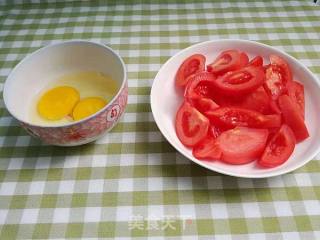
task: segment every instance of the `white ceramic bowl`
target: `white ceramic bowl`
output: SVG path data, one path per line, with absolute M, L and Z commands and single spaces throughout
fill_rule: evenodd
M 151 92 L 151 106 L 154 118 L 160 130 L 165 137 L 179 152 L 192 161 L 210 170 L 228 175 L 249 178 L 262 178 L 280 175 L 294 170 L 302 166 L 315 157 L 320 148 L 320 130 L 319 126 L 320 112 L 320 86 L 318 81 L 314 75 L 303 65 L 293 57 L 277 49 L 267 45 L 256 42 L 244 40 L 214 40 L 193 45 L 181 51 L 169 59 L 160 69 L 154 80 Z M 181 104 L 183 99 L 181 92 L 178 92 L 174 83 L 175 75 L 181 63 L 189 56 L 193 54 L 198 53 L 205 55 L 207 64 L 213 61 L 221 51 L 227 49 L 236 49 L 247 52 L 250 58 L 254 56 L 259 55 L 263 57 L 265 63 L 269 62 L 268 58 L 270 54 L 276 54 L 284 58 L 288 63 L 292 70 L 294 79 L 303 83 L 305 88 L 305 92 L 306 124 L 309 131 L 310 137 L 301 143 L 297 144 L 295 149 L 289 160 L 282 165 L 275 168 L 266 169 L 260 168 L 256 165 L 256 161 L 243 165 L 231 165 L 218 161 L 211 162 L 198 160 L 192 156 L 192 151 L 183 145 L 177 137 L 174 125 L 176 113 L 178 108 Z
M 101 44 L 85 41 L 67 41 L 44 47 L 25 57 L 12 71 L 5 82 L 3 96 L 6 107 L 9 111 L 31 135 L 37 137 L 47 143 L 62 146 L 72 146 L 79 145 L 94 141 L 112 128 L 118 121 L 125 109 L 127 102 L 128 91 L 126 71 L 125 65 L 121 57 L 110 48 Z M 111 101 L 102 109 L 93 115 L 82 120 L 67 124 L 58 126 L 42 126 L 31 123 L 28 119 L 29 107 L 33 97 L 37 94 L 50 82 L 66 74 L 78 71 L 97 71 L 108 75 L 118 82 L 119 89 L 117 93 Z

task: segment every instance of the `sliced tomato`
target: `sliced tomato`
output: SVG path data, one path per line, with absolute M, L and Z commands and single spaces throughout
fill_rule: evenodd
M 290 127 L 284 124 L 283 124 L 279 130 L 271 139 L 267 145 L 262 156 L 258 161 L 258 165 L 265 167 L 275 167 L 280 165 L 287 161 L 291 155 L 294 150 L 295 146 L 295 137 L 293 132 Z
M 205 114 L 210 120 L 214 124 L 226 128 L 232 128 L 237 126 L 257 128 L 270 128 L 279 127 L 281 124 L 281 116 L 276 114 L 272 115 L 264 115 L 256 111 L 235 107 L 221 107 L 213 111 L 206 112 Z
M 237 106 L 248 109 L 260 112 L 264 114 L 267 114 L 273 112 L 271 109 L 270 103 L 270 99 L 264 88 L 262 86 L 245 96 L 244 97 L 239 103 Z
M 264 80 L 264 73 L 262 67 L 253 67 L 249 66 L 232 72 L 227 73 L 213 81 L 214 85 L 223 95 L 234 96 L 241 96 L 249 93 L 253 91 L 263 84 Z
M 189 146 L 193 146 L 200 142 L 204 138 L 205 138 L 208 132 L 209 124 L 209 120 L 203 115 L 195 108 L 191 106 L 189 102 L 184 102 L 178 111 L 176 117 L 175 126 L 177 135 L 180 140 L 184 145 Z
M 219 106 L 226 107 L 237 107 L 244 108 L 250 110 L 257 111 L 263 114 L 281 114 L 281 112 L 275 101 L 271 99 L 262 86 L 248 94 L 239 97 L 225 96 L 218 96 L 220 97 L 215 96 L 215 101 Z
M 214 138 L 217 138 L 222 132 L 221 128 L 218 128 L 218 127 L 211 124 L 209 128 L 208 135 L 209 135 Z
M 273 99 L 277 99 L 279 96 L 287 91 L 287 84 L 292 81 L 292 74 L 290 69 L 288 65 L 284 59 L 276 55 L 270 55 L 270 64 L 266 69 L 266 80 L 264 86 L 267 92 Z
M 309 137 L 309 134 L 303 118 L 299 109 L 295 103 L 293 101 L 288 95 L 283 95 L 279 97 L 278 101 L 280 109 L 281 109 L 284 121 L 292 130 L 293 131 L 296 138 L 296 141 L 299 142 Z
M 217 160 L 221 158 L 221 155 L 222 153 L 215 139 L 209 135 L 201 141 L 196 145 L 194 147 L 192 152 L 195 158 L 205 160 Z
M 217 75 L 225 73 L 229 71 L 232 71 L 237 69 L 241 67 L 241 63 L 240 52 L 236 50 L 229 50 L 222 52 L 215 60 L 215 61 L 207 66 L 207 70 Z
M 220 106 L 236 106 L 239 101 L 239 98 L 234 97 L 230 96 L 226 96 L 224 95 L 214 87 L 212 87 L 213 91 L 213 93 L 210 97 L 214 102 Z
M 290 68 L 288 64 L 284 59 L 277 55 L 273 55 L 273 54 L 269 56 L 270 60 L 270 64 L 276 66 L 280 68 L 279 73 L 283 76 L 281 76 L 285 83 L 292 81 L 292 74 Z
M 188 84 L 186 87 L 184 95 L 187 99 L 192 99 L 202 97 L 208 98 L 212 98 L 213 95 L 215 91 L 213 84 L 213 82 L 216 78 L 215 77 L 212 73 L 206 72 L 201 72 L 191 76 Z
M 186 59 L 180 66 L 176 74 L 176 76 L 175 81 L 177 86 L 182 87 L 186 86 L 186 85 L 188 81 L 188 77 L 194 74 L 205 70 L 205 60 L 206 62 L 205 56 L 204 56 L 200 54 L 194 54 Z
M 265 73 L 266 71 L 271 65 L 272 64 L 270 64 L 266 64 L 268 65 L 263 65 L 264 71 Z
M 201 98 L 196 98 L 192 99 L 192 104 L 196 109 L 202 113 L 206 113 L 205 112 L 214 110 L 218 108 L 219 107 L 212 99 L 206 98 L 202 97 L 204 98 L 199 97 Z
M 222 153 L 221 160 L 228 163 L 233 164 L 244 164 L 252 161 L 261 156 L 262 153 L 265 147 L 268 135 L 268 130 L 264 129 L 258 129 L 243 127 L 236 127 L 236 128 L 223 132 L 216 140 L 219 145 L 220 149 Z
M 270 102 L 270 106 L 271 112 L 275 113 L 276 114 L 281 114 L 281 111 L 276 101 L 271 99 Z
M 261 56 L 257 56 L 253 58 L 248 64 L 248 66 L 262 67 L 263 65 L 263 58 Z
M 268 139 L 267 142 L 268 142 L 273 138 L 276 133 L 278 133 L 278 132 L 280 128 L 281 127 L 276 127 L 278 128 L 270 128 L 268 129 L 269 133 Z
M 288 94 L 293 101 L 297 106 L 304 120 L 305 114 L 305 102 L 304 91 L 304 87 L 301 83 L 294 81 L 290 81 L 292 82 L 289 82 L 287 87 L 288 89 Z
M 247 54 L 245 52 L 241 52 L 240 55 L 240 67 L 244 67 L 245 66 L 249 63 L 249 59 Z

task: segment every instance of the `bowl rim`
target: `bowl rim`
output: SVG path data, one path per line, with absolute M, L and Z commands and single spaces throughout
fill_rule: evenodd
M 90 120 L 98 115 L 104 111 L 111 106 L 118 97 L 121 94 L 127 83 L 127 71 L 126 66 L 121 56 L 117 53 L 110 47 L 101 43 L 96 42 L 92 41 L 82 40 L 68 40 L 62 41 L 56 43 L 52 43 L 40 48 L 29 54 L 24 57 L 11 71 L 7 77 L 4 83 L 3 92 L 3 98 L 4 104 L 8 112 L 16 119 L 20 122 L 29 126 L 42 128 L 49 129 L 55 128 L 68 127 L 80 124 Z M 48 50 L 50 48 L 61 45 L 72 45 L 75 44 L 85 44 L 97 46 L 105 49 L 111 52 L 113 56 L 117 58 L 120 61 L 123 73 L 123 77 L 121 85 L 117 92 L 109 102 L 101 109 L 95 113 L 83 119 L 76 121 L 64 124 L 54 125 L 41 125 L 36 124 L 26 121 L 22 120 L 15 115 L 8 107 L 7 101 L 8 89 L 7 91 L 8 80 L 24 63 L 28 61 L 33 57 L 41 52 Z
M 211 171 L 217 172 L 226 175 L 236 177 L 257 179 L 273 177 L 285 174 L 293 171 L 301 167 L 313 159 L 320 151 L 320 141 L 318 146 L 309 154 L 310 158 L 304 158 L 304 160 L 291 167 L 282 169 L 274 172 L 274 171 L 269 172 L 261 173 L 261 175 L 249 175 L 251 174 L 229 172 L 223 169 L 219 168 L 216 169 L 215 166 L 211 166 L 202 161 L 195 158 L 193 159 L 188 156 L 187 153 L 178 147 L 176 147 L 174 141 L 169 138 L 166 134 L 165 127 L 161 124 L 157 114 L 155 112 L 155 104 L 156 98 L 154 100 L 155 84 L 159 79 L 160 72 L 165 66 L 170 65 L 173 59 L 181 55 L 186 51 L 192 48 L 208 44 L 213 44 L 219 42 L 231 42 L 229 43 L 237 42 L 249 44 L 253 44 L 257 45 L 261 47 L 270 48 L 276 52 L 281 54 L 285 56 L 299 66 L 301 66 L 317 81 L 314 81 L 316 85 L 320 88 L 320 83 L 317 78 L 308 67 L 301 63 L 295 58 L 284 51 L 263 43 L 251 40 L 235 39 L 217 39 L 213 40 L 210 40 L 193 44 L 192 44 L 186 48 L 182 49 L 172 56 L 161 66 L 156 75 L 152 84 L 150 95 L 150 102 L 152 114 L 155 121 L 161 133 L 174 149 L 180 153 L 192 162 L 201 166 Z

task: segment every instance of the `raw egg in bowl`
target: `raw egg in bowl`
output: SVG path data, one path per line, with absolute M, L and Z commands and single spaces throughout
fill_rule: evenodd
M 110 48 L 101 44 L 85 41 L 68 41 L 60 43 L 53 44 L 40 49 L 23 59 L 12 71 L 5 82 L 3 94 L 5 105 L 10 114 L 19 121 L 22 126 L 30 134 L 49 144 L 64 146 L 70 146 L 81 145 L 96 140 L 112 128 L 118 122 L 124 111 L 127 103 L 128 93 L 127 78 L 125 65 L 121 57 Z

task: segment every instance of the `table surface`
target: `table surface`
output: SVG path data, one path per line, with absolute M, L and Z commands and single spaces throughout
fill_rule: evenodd
M 74 2 L 14 4 L 0 6 L 0 74 L 1 92 L 5 80 L 13 67 L 28 54 L 45 45 L 71 39 L 82 39 L 96 41 L 110 46 L 123 57 L 128 69 L 129 85 L 129 98 L 126 114 L 119 124 L 106 136 L 92 144 L 79 147 L 62 148 L 44 145 L 29 136 L 6 111 L 1 96 L 0 144 L 0 239 L 92 238 L 145 239 L 149 236 L 153 239 L 320 239 L 320 160 L 315 159 L 292 173 L 268 179 L 244 179 L 225 176 L 197 166 L 175 151 L 160 133 L 152 117 L 149 95 L 153 80 L 161 65 L 171 56 L 187 46 L 202 41 L 225 38 L 234 38 L 256 40 L 286 51 L 308 67 L 319 77 L 320 73 L 320 6 L 314 6 L 313 1 L 253 1 L 237 0 L 220 2 L 216 1 L 155 1 L 150 4 L 144 1 L 121 1 L 105 3 L 101 2 Z

